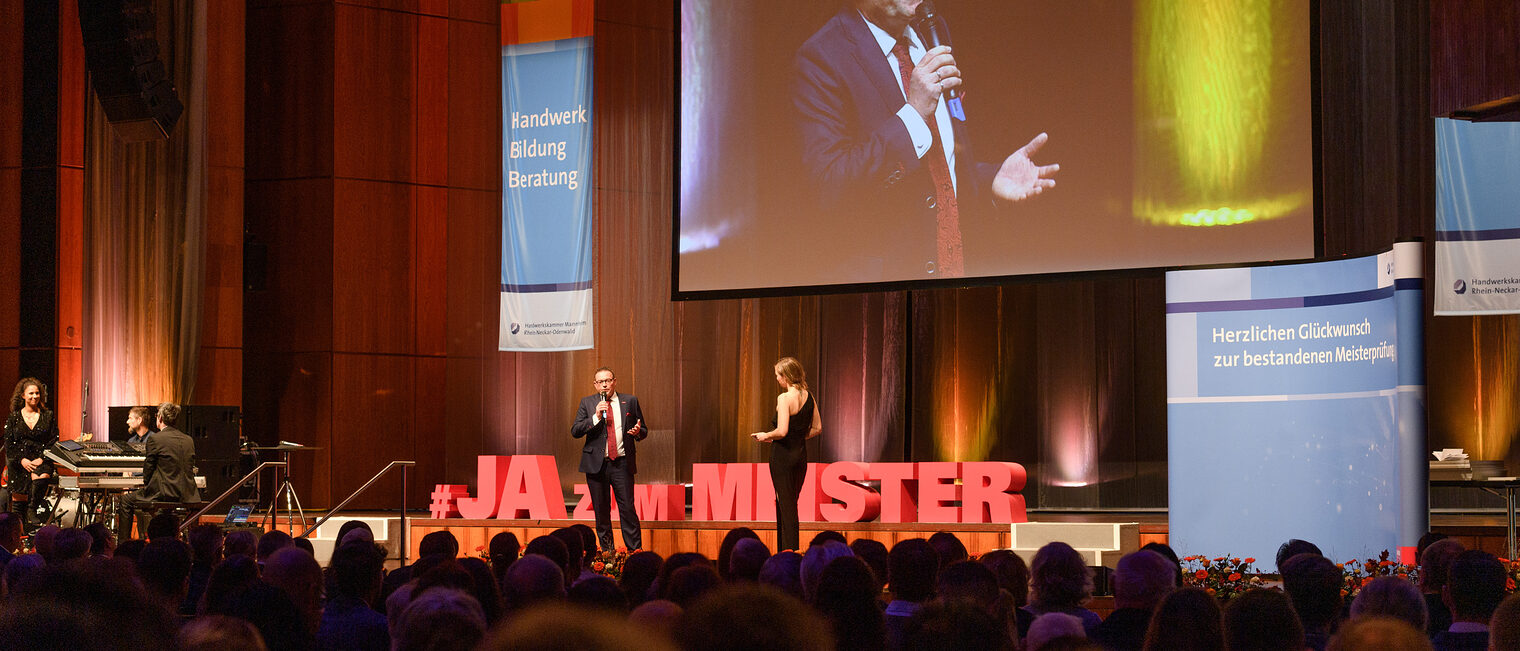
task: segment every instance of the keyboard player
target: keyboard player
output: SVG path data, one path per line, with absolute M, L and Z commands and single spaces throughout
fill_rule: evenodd
M 130 435 L 126 442 L 134 445 L 145 444 L 151 431 L 148 425 L 150 415 L 147 407 L 137 406 L 130 409 L 126 421 Z
M 158 406 L 157 418 L 158 430 L 147 437 L 143 476 L 143 487 L 124 496 L 123 502 L 128 514 L 135 514 L 141 531 L 145 533 L 150 510 L 155 502 L 183 503 L 201 501 L 194 474 L 195 454 L 193 439 L 174 427 L 182 409 L 177 404 L 164 403 Z M 131 517 L 121 518 L 123 531 L 120 540 L 130 539 Z

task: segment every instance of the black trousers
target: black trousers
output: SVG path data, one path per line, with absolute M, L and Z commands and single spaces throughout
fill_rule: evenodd
M 772 445 L 769 467 L 776 497 L 777 539 L 777 552 L 785 550 L 805 551 L 800 548 L 799 531 L 798 500 L 806 478 L 807 460 L 805 442 L 800 442 L 795 448 L 778 443 Z
M 619 511 L 624 546 L 630 551 L 641 549 L 641 526 L 637 515 L 633 492 L 634 476 L 629 470 L 626 456 L 605 461 L 600 472 L 586 474 L 589 495 L 595 516 L 597 534 L 601 551 L 614 550 L 611 523 L 609 491 L 615 497 Z

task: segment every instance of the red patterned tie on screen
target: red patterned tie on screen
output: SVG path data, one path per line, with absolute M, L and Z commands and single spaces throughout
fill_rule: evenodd
M 963 248 L 958 211 L 958 204 L 947 158 L 944 154 L 936 122 L 930 121 L 932 145 L 923 158 L 930 172 L 935 194 L 933 205 L 936 216 L 936 247 L 938 260 L 937 275 L 956 277 L 964 276 Z M 896 58 L 905 94 L 909 85 L 914 65 L 910 58 L 908 39 L 900 38 L 891 52 Z
M 613 407 L 611 400 L 608 400 L 609 409 L 605 416 L 607 445 L 607 453 L 606 455 L 609 460 L 614 460 L 618 457 L 615 420 L 611 411 Z

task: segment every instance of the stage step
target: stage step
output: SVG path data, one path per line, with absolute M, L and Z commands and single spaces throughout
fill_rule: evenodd
M 1115 568 L 1119 559 L 1124 555 L 1139 549 L 1140 525 L 1134 522 L 1113 523 L 1065 522 L 1027 522 L 1011 524 L 1011 549 L 1028 563 L 1039 549 L 1050 542 L 1064 542 L 1083 555 L 1089 566 Z

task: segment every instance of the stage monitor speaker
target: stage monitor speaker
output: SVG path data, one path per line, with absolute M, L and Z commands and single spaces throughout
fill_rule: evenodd
M 85 53 L 91 81 L 106 117 L 122 141 L 137 142 L 167 139 L 184 109 L 160 56 L 156 33 L 157 23 L 154 0 L 78 0 L 78 9 Z
M 232 486 L 243 474 L 240 468 L 240 409 L 234 406 L 184 405 L 175 427 L 191 436 L 195 443 L 196 464 L 200 474 L 206 478 L 206 487 L 201 494 L 204 500 L 212 499 Z M 133 406 L 113 406 L 108 409 L 110 439 L 124 441 L 131 436 L 124 423 Z M 156 429 L 157 405 L 145 406 L 149 413 L 148 421 L 150 428 Z

